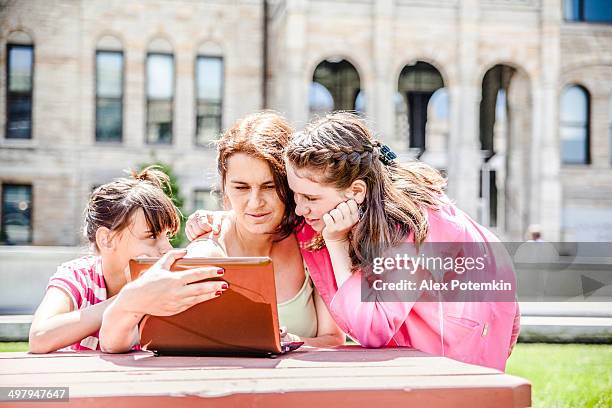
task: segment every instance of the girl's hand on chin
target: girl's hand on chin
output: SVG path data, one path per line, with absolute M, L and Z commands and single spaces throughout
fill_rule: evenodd
M 325 224 L 322 235 L 327 245 L 328 244 L 334 242 L 342 242 L 347 240 L 352 227 L 358 223 L 360 218 L 358 206 L 355 200 L 351 199 L 341 203 L 334 209 L 322 217 Z

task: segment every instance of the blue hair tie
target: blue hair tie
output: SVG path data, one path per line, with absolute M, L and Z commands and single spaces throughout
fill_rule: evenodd
M 381 145 L 380 148 L 380 154 L 379 158 L 384 165 L 387 166 L 393 163 L 393 160 L 397 158 L 396 152 L 395 154 L 388 145 Z

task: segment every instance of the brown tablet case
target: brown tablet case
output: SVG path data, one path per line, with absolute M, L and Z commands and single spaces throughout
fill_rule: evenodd
M 244 257 L 242 258 L 183 258 L 172 264 L 171 271 L 180 271 L 196 267 L 215 266 L 225 269 L 224 275 L 212 280 L 223 280 L 229 284 L 229 288 L 219 297 L 198 304 L 176 315 L 166 317 L 146 315 L 139 325 L 141 345 L 144 349 L 154 351 L 159 354 L 252 354 L 273 355 L 282 353 L 281 347 L 273 266 L 269 257 Z M 132 279 L 136 279 L 156 262 L 156 258 L 141 258 L 130 261 L 130 270 Z

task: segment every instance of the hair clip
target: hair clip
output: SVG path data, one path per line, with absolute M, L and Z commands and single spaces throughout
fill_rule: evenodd
M 393 160 L 397 158 L 397 155 L 391 150 L 389 146 L 385 145 L 381 145 L 380 148 L 380 154 L 379 158 L 384 165 L 387 166 L 393 163 Z

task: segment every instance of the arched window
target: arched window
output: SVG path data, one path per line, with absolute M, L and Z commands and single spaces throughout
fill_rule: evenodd
M 398 82 L 398 91 L 406 101 L 408 118 L 408 131 L 409 147 L 418 151 L 417 158 L 425 151 L 426 145 L 425 137 L 427 120 L 427 110 L 429 102 L 433 94 L 439 89 L 444 87 L 443 78 L 437 69 L 430 64 L 422 61 L 419 61 L 411 65 L 406 65 L 401 71 Z
M 174 90 L 174 59 L 171 45 L 167 41 L 160 39 L 155 39 L 149 46 L 146 63 L 146 91 L 147 103 L 146 142 L 154 144 L 171 144 L 173 135 L 173 112 Z
M 360 78 L 358 72 L 351 63 L 343 59 L 328 59 L 320 63 L 316 68 L 313 74 L 313 81 L 310 87 L 309 95 L 310 111 L 311 115 L 318 114 L 333 110 L 356 110 L 365 108 L 365 99 L 360 87 Z M 333 104 L 330 109 L 330 101 Z M 329 94 L 325 94 L 324 89 Z
M 589 141 L 589 96 L 587 91 L 582 86 L 572 85 L 565 88 L 561 94 L 560 113 L 560 125 L 561 153 L 562 163 L 567 164 L 587 164 L 590 162 Z
M 7 115 L 6 122 L 6 132 L 5 137 L 8 139 L 32 139 L 32 104 L 34 69 L 34 47 L 31 39 L 26 33 L 19 31 L 10 33 L 7 43 L 7 64 L 6 111 Z
M 517 72 L 516 68 L 503 64 L 497 64 L 488 70 L 483 77 L 482 83 L 479 120 L 480 124 L 479 134 L 482 153 L 487 161 L 494 155 L 498 153 L 505 153 L 503 146 L 496 146 L 496 139 L 499 140 L 496 136 L 496 131 L 497 125 L 505 123 L 507 119 L 508 101 L 508 92 L 511 83 Z
M 96 142 L 122 142 L 123 116 L 123 84 L 124 58 L 122 48 L 120 41 L 110 36 L 104 36 L 98 43 L 96 49 L 96 69 L 95 73 L 96 85 L 95 89 L 96 117 L 96 123 L 95 136 Z

